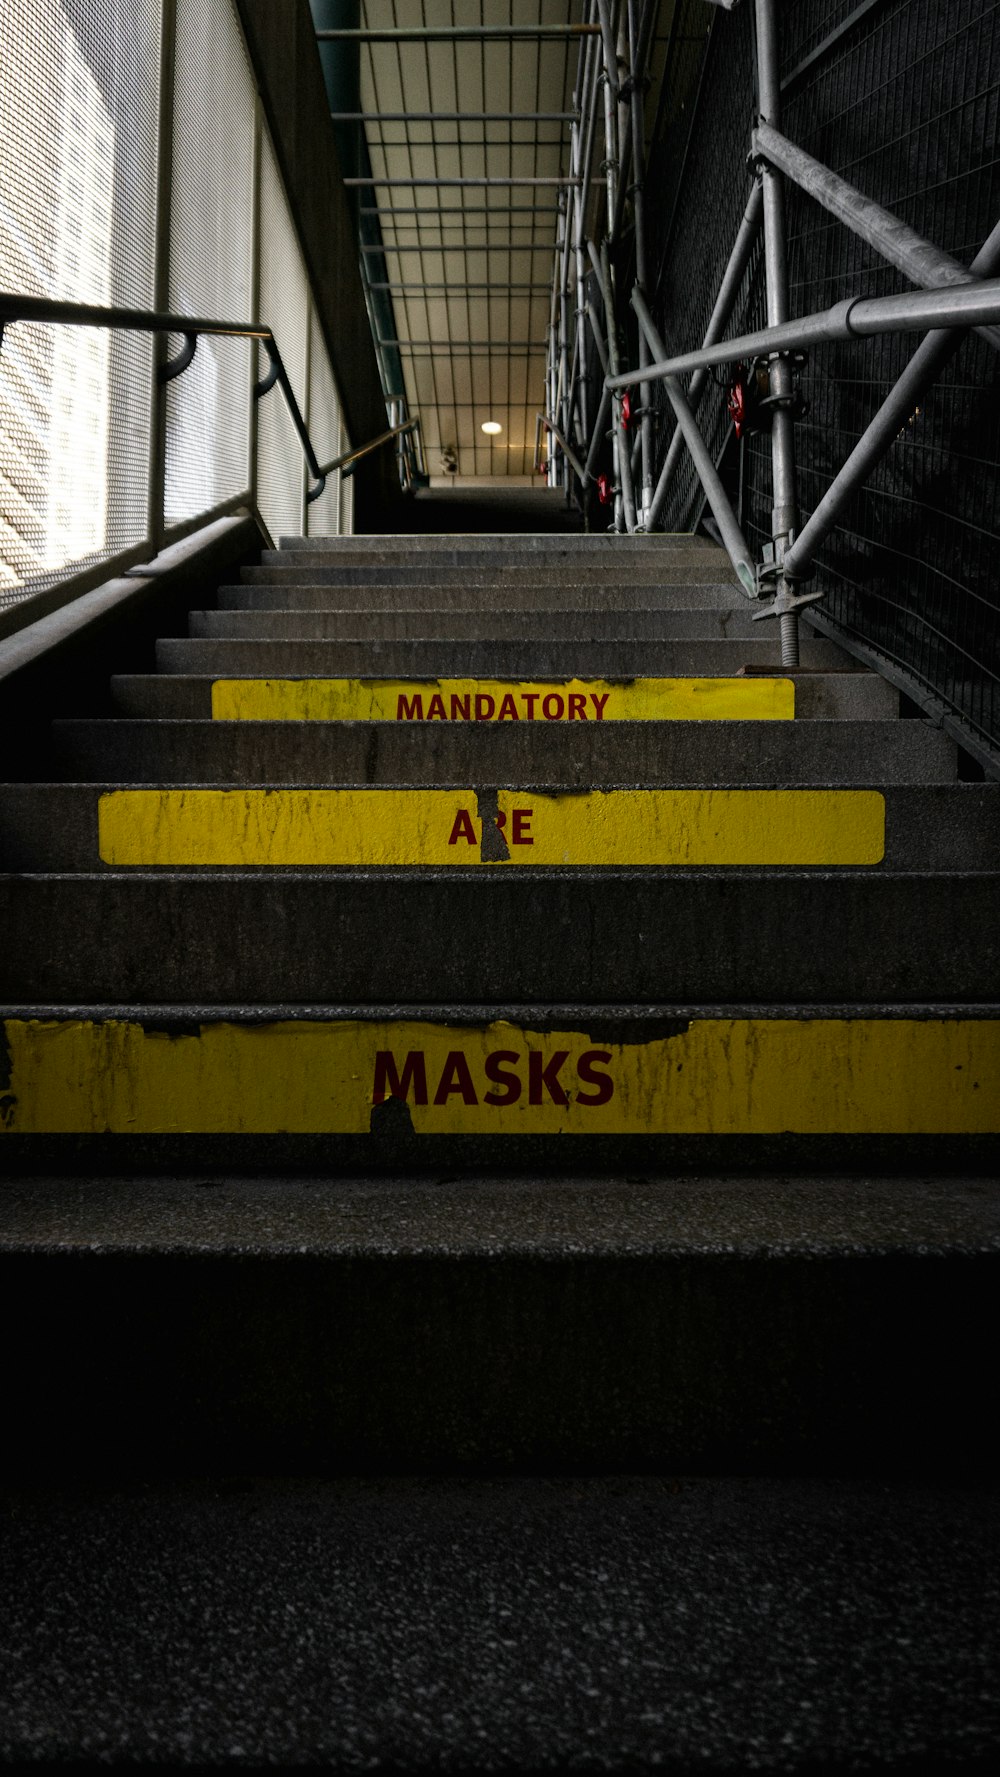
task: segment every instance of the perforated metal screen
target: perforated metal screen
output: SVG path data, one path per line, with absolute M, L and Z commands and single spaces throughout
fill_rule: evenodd
M 107 305 L 151 306 L 154 286 L 160 14 L 158 0 L 3 0 L 0 17 L 0 288 L 45 297 Z M 69 565 L 98 561 L 142 541 L 148 525 L 151 343 L 142 335 L 15 324 L 8 326 L 0 355 L 0 606 L 9 605 L 60 577 Z
M 177 0 L 172 146 L 169 306 L 172 311 L 236 321 L 253 320 L 253 225 L 255 89 L 231 0 Z M 201 338 L 191 369 L 168 386 L 165 503 L 167 524 L 192 517 L 249 488 L 251 345 L 241 340 Z M 175 352 L 182 342 L 175 337 L 170 344 Z
M 0 290 L 115 309 L 166 310 L 214 320 L 271 322 L 321 461 L 346 448 L 327 350 L 315 322 L 299 247 L 278 174 L 233 0 L 5 0 L 0 10 Z M 153 547 L 161 534 L 241 498 L 255 500 L 276 532 L 303 528 L 303 452 L 277 388 L 255 405 L 252 389 L 256 351 L 248 342 L 201 337 L 190 366 L 163 395 L 165 460 L 162 491 L 154 483 L 156 390 L 152 333 L 11 322 L 0 350 L 0 609 L 18 602 L 68 574 Z M 350 510 L 335 478 L 308 516 L 314 533 L 338 528 Z M 253 484 L 255 420 L 259 483 Z
M 260 207 L 260 249 L 259 304 L 261 318 L 273 326 L 292 387 L 303 414 L 308 409 L 309 303 L 308 281 L 271 143 L 264 133 L 261 143 L 259 199 Z M 305 527 L 306 470 L 289 412 L 277 388 L 260 403 L 258 414 L 257 477 L 259 507 L 272 536 L 303 534 Z M 259 375 L 266 371 L 266 359 L 259 353 Z
M 340 405 L 326 347 L 314 307 L 310 302 L 309 319 L 309 428 L 320 464 L 326 464 L 350 447 L 342 441 L 343 433 Z M 307 507 L 307 532 L 313 536 L 337 534 L 339 528 L 341 479 L 338 472 L 328 477 L 324 493 Z

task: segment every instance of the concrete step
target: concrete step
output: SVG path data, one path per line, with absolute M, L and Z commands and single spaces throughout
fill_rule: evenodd
M 651 608 L 731 611 L 741 608 L 742 593 L 733 584 L 716 580 L 693 584 L 683 579 L 674 584 L 659 582 L 653 585 L 637 580 L 604 584 L 593 576 L 586 582 L 504 584 L 501 597 L 491 583 L 474 583 L 465 577 L 445 585 L 433 580 L 418 585 L 384 581 L 329 583 L 320 578 L 293 582 L 264 579 L 219 587 L 218 602 L 221 609 L 337 609 L 363 612 L 437 610 L 523 610 L 533 612 L 567 610 L 622 611 Z
M 1000 1619 L 993 1556 L 1000 1514 L 990 1483 L 926 1476 L 922 1452 L 968 1449 L 968 1433 L 948 1403 L 943 1361 L 958 1345 L 931 1346 L 906 1271 L 903 1295 L 918 1351 L 930 1360 L 928 1436 L 908 1435 L 915 1375 L 899 1337 L 863 1286 L 859 1325 L 877 1335 L 883 1357 L 830 1400 L 831 1424 L 842 1422 L 841 1400 L 857 1397 L 880 1454 L 894 1429 L 911 1467 L 870 1478 L 676 1478 L 676 1463 L 645 1475 L 283 1479 L 192 1478 L 135 1486 L 122 1428 L 163 1448 L 171 1423 L 187 1453 L 197 1421 L 183 1406 L 156 1426 L 142 1400 L 139 1365 L 108 1340 L 106 1312 L 79 1258 L 48 1261 L 85 1307 L 77 1403 L 61 1370 L 52 1379 L 87 1439 L 79 1401 L 89 1399 L 103 1447 L 127 1460 L 100 1485 L 72 1486 L 60 1461 L 57 1484 L 11 1487 L 5 1499 L 5 1713 L 0 1758 L 43 1771 L 97 1769 L 91 1748 L 113 1746 L 121 1768 L 439 1772 L 691 1773 L 988 1771 L 999 1735 L 992 1672 L 1000 1655 Z M 114 1248 L 135 1313 L 138 1344 L 172 1400 L 193 1357 L 157 1339 L 125 1242 Z M 315 1354 L 317 1443 L 343 1456 L 357 1382 L 338 1394 Z M 498 1429 L 513 1420 L 498 1379 L 526 1362 L 511 1322 L 485 1390 L 454 1391 L 456 1409 L 493 1405 Z M 545 1352 L 554 1415 L 572 1422 L 585 1410 L 570 1368 Z M 437 1333 L 439 1308 L 408 1363 L 415 1389 L 445 1398 L 445 1381 L 422 1358 Z M 167 1262 L 190 1280 L 190 1303 L 210 1311 L 207 1287 L 218 1265 L 178 1257 Z M 243 1447 L 219 1352 L 212 1353 L 206 1389 Z M 81 1358 L 108 1343 L 108 1394 L 96 1394 Z M 265 1301 L 248 1297 L 254 1373 L 264 1346 Z M 663 1393 L 648 1350 L 623 1338 L 610 1323 L 656 1395 Z M 935 1325 L 953 1326 L 951 1294 L 927 1277 Z M 365 1378 L 386 1331 L 375 1346 L 344 1342 Z M 278 1376 L 290 1370 L 287 1329 L 276 1323 Z M 978 1295 L 959 1323 L 973 1332 L 987 1322 Z M 271 1401 L 272 1448 L 280 1446 L 276 1386 Z M 271 1274 L 248 1262 L 247 1285 Z M 167 1328 L 176 1310 L 157 1289 Z M 962 1388 L 970 1426 L 983 1422 Z M 674 1350 L 663 1338 L 664 1364 L 672 1374 Z M 874 1408 L 877 1381 L 891 1410 Z M 649 1331 L 667 1319 L 669 1292 Z M 639 1393 L 626 1383 L 623 1411 Z
M 563 534 L 514 532 L 500 535 L 484 533 L 426 533 L 387 535 L 358 534 L 338 537 L 281 537 L 278 551 L 264 551 L 265 559 L 284 559 L 287 555 L 302 552 L 321 555 L 328 559 L 354 555 L 394 557 L 407 557 L 417 554 L 450 554 L 460 557 L 481 554 L 507 560 L 525 555 L 558 558 L 577 556 L 589 559 L 618 556 L 624 559 L 688 551 L 710 554 L 726 561 L 725 553 L 709 539 L 686 532 L 625 536 L 603 532 Z
M 6 1173 L 155 1170 L 361 1177 L 426 1172 L 446 1175 L 513 1173 L 683 1177 L 723 1171 L 995 1170 L 1000 1159 L 1000 1004 L 790 1005 L 505 1006 L 467 1001 L 459 1006 L 285 1004 L 21 1004 L 1 1012 L 8 1072 L 1 1139 Z
M 487 609 L 400 610 L 364 612 L 353 610 L 289 610 L 278 604 L 273 609 L 192 611 L 188 622 L 191 637 L 224 637 L 368 640 L 397 638 L 586 640 L 661 639 L 762 639 L 760 623 L 753 623 L 749 601 L 741 609 L 680 611 L 659 609 L 518 611 Z
M 445 1544 L 475 1523 L 469 1473 L 569 1472 L 563 1508 L 582 1530 L 587 1470 L 614 1474 L 608 1504 L 626 1514 L 635 1472 L 842 1475 L 951 1478 L 989 1473 L 991 1416 L 983 1411 L 981 1355 L 996 1345 L 1000 1220 L 996 1181 L 985 1177 L 765 1176 L 428 1179 L 405 1173 L 377 1181 L 229 1177 L 207 1189 L 198 1171 L 176 1178 L 7 1180 L 0 1263 L 3 1332 L 20 1353 L 3 1378 L 9 1476 L 35 1477 L 35 1506 L 69 1474 L 143 1480 L 131 1503 L 160 1496 L 151 1476 L 359 1474 L 376 1524 L 386 1495 L 374 1475 L 431 1473 Z M 687 1483 L 658 1486 L 609 1579 L 593 1547 L 567 1565 L 554 1553 L 551 1521 L 511 1602 L 519 1622 L 547 1571 L 555 1591 L 591 1571 L 622 1610 L 638 1585 L 649 1607 L 676 1602 L 677 1578 L 649 1567 L 667 1525 L 681 1529 Z M 875 1617 L 897 1658 L 906 1599 L 919 1634 L 954 1576 L 955 1548 L 938 1507 L 928 1510 L 925 1532 L 942 1565 L 935 1585 L 914 1594 L 905 1516 L 886 1527 L 898 1574 L 850 1623 L 862 1635 Z M 808 1563 L 783 1511 L 760 1552 L 757 1514 L 743 1520 L 738 1545 L 763 1560 L 750 1594 L 774 1601 L 776 1572 L 794 1580 L 794 1597 L 813 1602 L 818 1571 L 837 1576 L 857 1545 L 832 1525 Z M 4 1566 L 5 1651 L 22 1610 L 38 1628 L 39 1586 L 58 1573 L 45 1614 L 44 1654 L 51 1683 L 52 1618 L 78 1590 L 71 1579 L 86 1539 L 73 1530 L 37 1555 L 18 1585 Z M 384 1523 L 347 1594 L 363 1610 L 379 1551 L 394 1550 L 393 1581 L 424 1600 L 467 1569 L 467 1557 L 417 1567 L 412 1542 Z M 678 1649 L 706 1631 L 704 1590 L 732 1574 L 724 1517 L 708 1509 L 692 1559 L 692 1620 L 677 1619 Z M 96 1655 L 121 1620 L 107 1600 L 115 1575 L 135 1602 L 135 1563 L 121 1545 L 124 1504 L 110 1521 L 89 1627 Z M 321 1564 L 344 1504 L 325 1528 L 303 1513 L 301 1560 L 280 1543 L 283 1576 L 342 1599 L 345 1582 Z M 523 1557 L 525 1531 L 513 1477 L 481 1527 L 492 1551 Z M 974 1623 L 975 1698 L 983 1695 L 984 1650 L 975 1575 L 964 1576 Z M 148 1623 L 130 1619 L 121 1672 L 149 1651 Z M 36 1719 L 31 1760 L 44 1749 L 62 1693 Z M 874 1548 L 865 1536 L 854 1577 L 868 1598 Z M 260 1600 L 266 1529 L 250 1567 L 247 1598 Z M 464 1512 L 449 1516 L 447 1469 L 463 1475 Z M 209 1525 L 191 1560 L 201 1572 L 219 1533 Z M 217 1495 L 215 1517 L 246 1495 L 247 1482 Z M 186 1611 L 177 1644 L 188 1645 L 192 1590 L 180 1587 Z M 8 1731 L 24 1677 L 5 1687 Z M 660 1638 L 653 1631 L 641 1664 L 644 1687 Z M 5 1556 L 25 1521 L 5 1517 Z M 297 1661 L 280 1658 L 282 1704 Z M 247 1561 L 225 1559 L 217 1574 L 247 1575 Z M 944 1704 L 943 1643 L 932 1668 Z M 161 1579 L 156 1595 L 167 1605 L 179 1590 Z M 274 1622 L 276 1592 L 266 1589 L 264 1619 Z M 95 1669 L 74 1650 L 77 1681 Z M 927 1696 L 927 1672 L 914 1687 L 914 1708 Z M 720 1670 L 729 1671 L 732 1639 L 724 1636 Z M 768 1650 L 781 1613 L 768 1611 Z M 756 1616 L 746 1647 L 762 1647 Z M 618 1622 L 611 1670 L 620 1671 Z M 899 1732 L 910 1713 L 889 1710 Z M 246 1624 L 232 1628 L 242 1655 Z
M 603 1002 L 800 1003 L 1000 999 L 1000 948 L 996 941 L 997 876 L 777 870 L 492 870 L 479 867 L 443 871 L 179 872 L 134 870 L 87 874 L 25 874 L 0 878 L 0 916 L 6 940 L 0 963 L 0 994 L 13 1001 L 272 1003 L 441 1001 Z
M 986 871 L 1000 874 L 1000 786 L 959 784 L 935 787 L 884 787 L 878 790 L 884 804 L 884 856 L 871 867 L 893 871 Z M 0 870 L 86 872 L 123 862 L 99 817 L 101 799 L 121 793 L 115 780 L 103 783 L 0 785 Z M 571 866 L 582 862 L 571 846 L 603 839 L 608 819 L 601 806 L 611 796 L 622 808 L 624 863 L 642 864 L 659 813 L 657 791 L 639 781 L 634 787 L 579 796 L 566 806 L 569 818 L 561 860 Z M 329 832 L 330 785 L 320 789 L 282 792 L 279 788 L 211 790 L 201 796 L 203 806 L 215 799 L 240 799 L 240 840 L 280 844 L 276 811 L 284 794 L 302 808 L 298 837 L 310 854 Z M 514 799 L 530 806 L 531 818 L 523 824 L 532 835 L 532 849 L 509 845 L 509 863 L 535 865 L 548 861 L 538 853 L 544 837 L 545 817 L 558 786 L 518 785 Z M 854 792 L 805 792 L 813 799 L 810 840 L 820 840 L 827 815 L 823 802 L 833 802 L 840 844 L 861 837 L 860 826 L 869 814 L 840 807 Z M 422 806 L 433 793 L 403 786 L 359 791 L 346 779 L 340 785 L 343 802 L 387 796 L 394 811 L 382 819 L 375 810 L 365 828 L 369 837 L 398 820 L 402 800 Z M 512 793 L 502 785 L 479 785 L 455 794 L 464 807 L 507 807 Z M 161 825 L 180 813 L 190 824 L 194 792 L 183 791 L 184 800 L 162 785 L 142 795 L 159 797 Z M 712 789 L 684 793 L 685 804 L 708 798 L 716 827 L 725 825 L 724 791 L 717 783 Z M 777 793 L 761 789 L 754 840 L 766 839 L 767 804 Z M 227 867 L 270 861 L 264 857 L 233 854 L 219 861 Z M 266 833 L 258 833 L 254 809 L 265 803 Z M 478 861 L 478 847 L 462 846 L 463 863 Z M 416 834 L 412 863 L 427 865 Z M 162 863 L 162 858 L 148 854 L 140 860 L 147 865 Z M 211 807 L 204 807 L 206 831 L 210 829 Z M 274 860 L 289 868 L 295 860 L 276 856 Z M 629 839 L 635 842 L 635 852 L 628 856 Z M 309 868 L 323 861 L 309 856 Z M 435 862 L 449 862 L 446 851 Z M 697 818 L 692 807 L 685 821 Z
M 899 695 L 875 674 L 797 670 L 790 675 L 777 668 L 780 675 L 753 673 L 730 677 L 609 680 L 435 679 L 380 679 L 212 678 L 190 675 L 152 678 L 154 701 L 149 710 L 228 720 L 301 720 L 483 724 L 615 723 L 644 721 L 821 720 L 889 720 L 898 714 Z M 116 679 L 112 684 L 116 700 L 132 695 Z
M 58 720 L 52 724 L 54 763 L 64 777 L 140 783 L 322 783 L 326 782 L 459 784 L 503 780 L 583 787 L 623 782 L 869 785 L 876 765 L 881 785 L 947 783 L 955 778 L 955 746 L 941 731 L 918 721 L 670 722 L 533 723 L 395 722 L 235 722 L 189 719 L 210 714 L 212 679 L 133 677 L 115 680 L 116 699 L 133 720 Z M 813 696 L 831 680 L 800 680 L 796 697 Z M 847 675 L 832 681 L 837 690 L 856 681 Z
M 609 679 L 654 676 L 675 677 L 734 676 L 745 666 L 781 668 L 780 638 L 776 633 L 766 639 L 633 641 L 601 642 L 564 640 L 542 641 L 411 640 L 351 642 L 168 638 L 156 642 L 156 669 L 163 673 L 250 676 L 385 677 L 400 678 L 460 677 Z M 816 669 L 849 667 L 849 657 L 832 641 L 806 640 L 800 647 L 801 666 Z
M 642 584 L 648 587 L 705 584 L 727 584 L 734 600 L 744 597 L 726 559 L 716 555 L 682 556 L 673 554 L 657 560 L 631 562 L 606 576 L 576 560 L 540 567 L 533 559 L 521 565 L 507 561 L 464 563 L 409 562 L 356 565 L 290 558 L 242 569 L 241 578 L 250 584 L 293 585 L 393 585 L 397 586 L 458 585 L 503 588 L 516 585 L 553 586 L 577 583 L 599 577 L 612 585 L 617 574 L 620 583 Z

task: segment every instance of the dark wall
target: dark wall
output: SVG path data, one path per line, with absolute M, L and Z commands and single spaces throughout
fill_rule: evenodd
M 386 413 L 359 269 L 357 243 L 338 158 L 308 0 L 236 0 L 278 159 L 298 231 L 352 444 L 361 444 L 387 428 Z M 401 502 L 394 452 L 390 444 L 358 469 L 355 481 L 355 522 L 357 529 L 379 529 L 384 507 L 390 510 Z

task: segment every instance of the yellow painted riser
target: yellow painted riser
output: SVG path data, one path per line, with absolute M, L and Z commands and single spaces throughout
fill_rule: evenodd
M 438 866 L 478 864 L 548 866 L 860 866 L 880 863 L 884 854 L 884 799 L 879 792 L 848 790 L 617 790 L 545 795 L 530 791 L 500 790 L 497 823 L 509 850 L 507 859 L 481 858 L 483 827 L 475 791 L 422 789 L 114 790 L 99 800 L 99 852 L 102 862 L 116 866 Z
M 795 681 L 785 678 L 717 678 L 649 679 L 626 681 L 451 679 L 429 681 L 361 679 L 220 679 L 212 684 L 212 718 L 224 720 L 480 721 L 639 720 L 793 720 L 795 712 Z
M 145 1031 L 137 1021 L 6 1020 L 11 1076 L 1 1124 L 9 1133 L 367 1134 L 374 1101 L 405 1094 L 418 1134 L 713 1135 L 815 1134 L 976 1135 L 1000 1133 L 1000 1020 L 708 1019 L 694 1020 L 682 1033 L 636 1044 L 610 1044 L 578 1030 L 540 1033 L 502 1021 L 474 1028 L 419 1021 L 293 1021 L 254 1025 L 206 1023 L 197 1035 Z

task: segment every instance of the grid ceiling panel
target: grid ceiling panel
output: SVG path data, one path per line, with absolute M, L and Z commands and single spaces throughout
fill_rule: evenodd
M 558 185 L 412 186 L 400 182 L 417 179 L 560 179 L 570 172 L 570 123 L 557 121 L 485 121 L 475 113 L 512 111 L 521 114 L 572 111 L 580 38 L 558 40 L 371 43 L 361 49 L 361 94 L 375 186 L 361 201 L 378 206 L 408 401 L 421 418 L 429 470 L 438 474 L 447 448 L 456 451 L 459 476 L 531 473 L 536 409 L 543 404 L 546 340 L 559 193 Z M 366 0 L 360 21 L 368 28 L 580 23 L 584 0 Z M 462 117 L 378 122 L 371 113 L 462 113 Z M 497 419 L 504 430 L 492 440 L 480 431 L 484 419 Z

